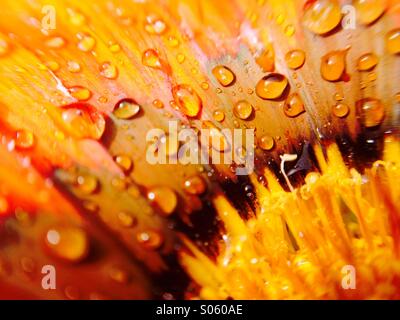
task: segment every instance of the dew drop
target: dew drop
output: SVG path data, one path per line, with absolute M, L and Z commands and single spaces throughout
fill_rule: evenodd
M 385 110 L 384 106 L 380 100 L 375 98 L 366 98 L 360 100 L 356 103 L 358 111 L 361 116 L 361 120 L 364 126 L 368 128 L 375 127 L 381 124 L 384 118 L 385 114 Z
M 60 69 L 60 64 L 55 61 L 49 61 L 45 62 L 45 64 L 50 70 L 54 72 Z
M 284 33 L 289 37 L 293 36 L 295 32 L 295 29 L 293 25 L 287 25 L 285 28 Z
M 45 243 L 51 254 L 66 261 L 75 263 L 81 261 L 88 255 L 89 249 L 89 239 L 87 233 L 83 229 L 76 227 L 56 227 L 47 231 L 45 239 Z
M 90 90 L 84 87 L 80 86 L 73 86 L 75 87 L 68 88 L 68 90 L 71 95 L 71 96 L 80 101 L 85 101 L 91 98 L 91 94 L 92 95 Z
M 99 183 L 97 177 L 93 175 L 89 174 L 83 174 L 78 176 L 75 183 L 78 189 L 83 193 L 88 195 L 93 193 L 98 189 Z
M 360 23 L 368 25 L 374 22 L 379 18 L 380 18 L 386 9 L 387 4 L 387 0 L 354 0 L 353 3 L 357 13 L 357 19 Z
M 275 68 L 275 59 L 274 52 L 273 48 L 270 46 L 264 50 L 259 54 L 256 56 L 255 60 L 256 62 L 264 72 L 273 72 Z
M 79 63 L 74 61 L 68 61 L 67 64 L 67 68 L 69 72 L 73 73 L 77 73 L 81 71 L 81 67 Z
M 166 31 L 167 27 L 166 23 L 160 18 L 154 15 L 150 15 L 146 17 L 145 28 L 146 31 L 150 34 L 160 35 L 164 33 Z
M 228 67 L 220 65 L 221 66 L 217 66 L 212 69 L 212 72 L 214 76 L 222 86 L 226 87 L 232 85 L 235 80 L 235 76 L 234 74 Z
M 240 119 L 245 120 L 249 118 L 252 114 L 253 113 L 253 109 L 252 105 L 248 102 L 244 100 L 241 100 L 234 105 L 233 112 L 236 117 Z
M 350 110 L 349 109 L 348 105 L 343 103 L 338 103 L 332 107 L 332 112 L 335 116 L 339 118 L 343 118 L 347 116 L 348 115 Z
M 101 64 L 100 69 L 100 74 L 104 77 L 108 79 L 116 79 L 118 75 L 118 68 L 109 62 L 105 62 Z
M 225 113 L 221 110 L 215 110 L 213 113 L 213 117 L 216 121 L 220 122 L 224 121 L 225 117 Z
M 172 94 L 175 102 L 179 110 L 185 115 L 189 117 L 196 117 L 202 109 L 202 101 L 198 95 L 191 86 L 184 84 L 173 86 L 172 90 Z
M 57 48 L 55 49 L 61 48 L 65 46 L 66 42 L 64 39 L 64 38 L 57 36 L 58 37 L 53 37 L 45 41 L 45 45 L 50 48 Z
M 92 37 L 88 35 L 80 35 L 80 40 L 78 43 L 78 49 L 84 52 L 88 52 L 94 49 L 94 48 L 96 44 L 96 40 Z
M 148 199 L 160 209 L 165 215 L 169 215 L 173 213 L 176 208 L 178 200 L 175 191 L 168 187 L 163 186 L 160 186 L 156 187 L 150 188 L 147 194 Z
M 206 187 L 206 183 L 204 180 L 201 176 L 196 175 L 185 180 L 184 185 L 184 191 L 189 194 L 194 195 L 198 195 L 202 194 L 206 191 L 207 185 Z
M 264 135 L 259 139 L 258 143 L 259 147 L 264 150 L 271 150 L 274 146 L 274 138 L 269 135 Z
M 305 61 L 305 53 L 303 50 L 297 49 L 296 50 L 292 50 L 288 52 L 285 56 L 286 64 L 287 62 L 288 67 L 295 70 L 301 68 L 303 65 Z
M 142 57 L 142 64 L 149 67 L 157 69 L 161 69 L 162 65 L 162 63 L 159 56 L 157 51 L 153 49 L 148 49 L 144 51 Z
M 155 101 L 154 99 L 152 103 L 156 108 L 160 109 L 164 108 L 164 104 L 161 100 L 157 99 L 155 99 Z
M 389 32 L 386 36 L 386 43 L 388 52 L 392 54 L 399 54 L 400 52 L 400 27 Z
M 185 60 L 185 55 L 181 53 L 178 53 L 176 57 L 176 58 L 178 62 L 178 63 L 182 64 Z
M 325 55 L 321 59 L 321 64 L 320 71 L 321 75 L 325 80 L 330 81 L 337 81 L 341 79 L 344 73 L 346 68 L 346 64 L 345 59 L 348 50 L 342 50 L 338 51 L 333 51 Z
M 296 93 L 292 93 L 288 98 L 285 104 L 284 108 L 284 112 L 286 116 L 291 117 L 295 117 L 299 115 L 305 111 L 303 102 L 299 95 Z
M 272 73 L 266 76 L 265 76 L 257 83 L 256 88 L 256 93 L 260 98 L 265 99 L 276 99 L 281 97 L 288 85 L 288 81 L 284 75 L 276 73 Z
M 141 245 L 146 249 L 153 250 L 158 249 L 161 245 L 163 241 L 163 239 L 162 235 L 158 232 L 150 230 L 147 231 L 139 232 L 136 237 L 137 241 Z
M 303 21 L 305 26 L 311 31 L 316 34 L 322 35 L 327 33 L 331 31 L 336 28 L 339 24 L 342 18 L 341 8 L 336 0 L 317 0 L 313 1 L 308 1 L 305 5 L 304 10 Z
M 135 116 L 139 113 L 141 109 L 140 105 L 136 103 L 133 99 L 127 98 L 120 100 L 116 105 L 113 111 L 114 116 L 120 119 L 125 119 L 123 120 L 129 119 Z
M 15 144 L 17 148 L 24 149 L 29 149 L 33 147 L 35 143 L 35 139 L 33 134 L 31 131 L 25 130 L 18 130 L 16 133 L 15 140 Z
M 128 228 L 134 226 L 135 222 L 136 224 L 136 219 L 130 214 L 126 212 L 119 212 L 117 216 L 119 222 L 121 226 Z
M 358 61 L 357 62 L 357 69 L 360 71 L 368 71 L 374 68 L 378 63 L 378 57 L 373 53 L 368 53 L 359 57 Z
M 120 168 L 125 172 L 129 172 L 132 168 L 132 161 L 130 157 L 126 155 L 118 155 L 115 157 L 115 161 Z
M 61 107 L 61 116 L 63 123 L 63 127 L 71 134 L 80 138 L 90 138 L 98 140 L 103 134 L 105 129 L 105 120 L 103 116 L 93 107 L 88 104 L 84 103 L 76 103 L 68 105 Z

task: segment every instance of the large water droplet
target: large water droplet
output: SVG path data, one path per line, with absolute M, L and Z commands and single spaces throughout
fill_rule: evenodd
M 337 117 L 342 118 L 347 116 L 350 110 L 349 109 L 348 105 L 344 103 L 337 103 L 332 109 L 332 113 Z
M 288 85 L 288 81 L 284 75 L 276 73 L 272 73 L 266 76 L 265 76 L 257 83 L 256 88 L 256 93 L 260 98 L 265 99 L 276 99 L 281 97 Z
M 76 227 L 56 227 L 47 231 L 45 242 L 51 254 L 57 257 L 67 261 L 76 263 L 83 260 L 87 255 L 89 251 L 89 239 L 87 233 L 83 229 Z
M 198 95 L 191 86 L 185 84 L 181 84 L 173 87 L 172 92 L 175 102 L 181 112 L 185 115 L 189 117 L 196 117 L 202 109 L 202 101 Z
M 236 117 L 240 119 L 245 120 L 249 118 L 252 114 L 253 112 L 253 108 L 251 104 L 247 101 L 243 100 L 241 100 L 234 105 L 233 112 Z
M 291 117 L 295 117 L 299 115 L 305 111 L 303 102 L 301 98 L 297 93 L 292 93 L 288 98 L 285 104 L 284 108 L 284 112 L 286 116 Z
M 305 61 L 305 54 L 303 50 L 297 49 L 296 50 L 292 50 L 290 51 L 285 55 L 285 59 L 289 68 L 294 69 L 298 69 L 303 66 L 303 65 Z
M 116 105 L 113 111 L 114 116 L 120 119 L 129 119 L 135 116 L 139 113 L 141 109 L 139 104 L 138 104 L 132 99 L 126 98 L 121 100 L 116 104 Z
M 387 49 L 389 53 L 394 54 L 399 54 L 400 52 L 400 28 L 396 28 L 398 29 L 391 30 L 386 36 Z
M 375 98 L 366 98 L 360 100 L 356 103 L 363 125 L 368 128 L 377 126 L 381 124 L 384 118 L 385 114 L 385 110 L 384 106 L 380 100 Z
M 346 64 L 345 60 L 348 50 L 340 50 L 336 51 L 332 51 L 325 55 L 321 59 L 321 65 L 320 69 L 321 75 L 325 80 L 330 81 L 337 81 L 341 79 L 344 73 L 346 68 Z
M 228 67 L 220 65 L 221 66 L 217 66 L 212 69 L 212 72 L 215 77 L 222 86 L 230 86 L 235 80 L 235 76 L 234 74 Z
M 306 27 L 313 32 L 320 35 L 325 34 L 331 31 L 338 26 L 340 22 L 342 17 L 341 8 L 336 0 L 313 0 L 307 2 L 304 8 L 304 12 L 303 21 Z
M 365 24 L 370 24 L 374 22 L 379 18 L 380 18 L 386 9 L 387 4 L 387 0 L 353 0 L 353 4 L 356 10 L 357 15 L 357 19 L 360 23 Z
M 158 207 L 165 215 L 169 215 L 173 213 L 177 205 L 178 200 L 175 191 L 168 187 L 162 186 L 158 186 L 160 187 L 156 187 L 150 188 L 147 194 L 148 199 Z
M 368 53 L 359 57 L 358 61 L 357 62 L 357 69 L 360 71 L 368 71 L 374 68 L 378 63 L 378 57 L 373 53 Z

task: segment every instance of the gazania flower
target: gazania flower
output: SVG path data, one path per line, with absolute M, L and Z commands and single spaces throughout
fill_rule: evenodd
M 400 190 L 399 99 L 400 5 L 395 0 L 255 0 L 217 1 L 165 0 L 151 1 L 113 0 L 79 1 L 6 0 L 2 4 L 0 30 L 0 298 L 49 299 L 196 299 L 398 299 L 400 295 Z M 236 175 L 243 163 L 178 161 L 182 144 L 170 130 L 173 122 L 177 131 L 189 128 L 202 137 L 204 128 L 211 131 L 211 144 L 205 149 L 222 153 L 233 147 L 224 130 L 252 130 L 255 144 L 243 144 L 233 151 L 255 160 L 249 175 Z M 149 150 L 177 158 L 174 163 L 150 163 L 147 156 Z M 165 133 L 151 142 L 145 137 L 155 128 Z

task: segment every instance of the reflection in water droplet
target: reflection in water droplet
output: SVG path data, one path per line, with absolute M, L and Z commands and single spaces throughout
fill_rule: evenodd
M 98 181 L 96 176 L 88 174 L 82 174 L 84 175 L 79 175 L 76 180 L 76 184 L 78 188 L 82 193 L 87 194 L 91 194 L 95 192 L 97 190 L 98 186 Z
M 357 69 L 360 71 L 368 71 L 374 68 L 378 63 L 378 57 L 373 53 L 368 53 L 359 57 L 358 61 L 357 62 Z
M 274 146 L 274 140 L 271 136 L 267 135 L 263 135 L 259 140 L 258 143 L 259 147 L 264 150 L 271 150 Z
M 145 248 L 151 250 L 158 249 L 161 245 L 163 241 L 163 239 L 162 235 L 158 232 L 150 230 L 146 231 L 145 231 L 138 233 L 136 238 L 139 244 L 140 244 Z
M 78 43 L 78 49 L 84 52 L 88 52 L 94 49 L 94 48 L 96 44 L 96 40 L 92 37 L 88 35 L 79 35 L 80 40 Z
M 213 117 L 216 121 L 220 122 L 224 121 L 225 117 L 225 113 L 221 110 L 215 110 L 213 113 Z
M 100 74 L 104 77 L 108 79 L 116 79 L 118 75 L 118 71 L 117 67 L 113 65 L 109 62 L 105 62 L 101 64 L 100 69 Z

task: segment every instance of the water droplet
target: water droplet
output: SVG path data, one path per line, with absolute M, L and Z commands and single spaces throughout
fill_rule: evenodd
M 125 172 L 129 172 L 132 168 L 132 161 L 130 157 L 126 155 L 118 155 L 115 157 L 115 161 L 120 168 Z
M 274 141 L 273 137 L 272 137 L 268 135 L 264 135 L 259 139 L 258 143 L 259 147 L 264 150 L 271 150 L 274 146 Z
M 77 73 L 81 71 L 81 67 L 79 63 L 74 61 L 68 61 L 67 64 L 67 68 L 69 72 L 73 73 Z
M 264 72 L 273 72 L 275 68 L 275 62 L 274 64 L 275 56 L 274 51 L 272 47 L 273 46 L 269 46 L 259 54 L 257 56 L 255 59 L 256 62 Z
M 201 86 L 203 90 L 208 90 L 209 89 L 209 85 L 208 82 L 203 82 L 202 81 Z
M 59 258 L 67 261 L 76 263 L 81 261 L 88 255 L 89 249 L 89 239 L 87 233 L 83 229 L 76 227 L 56 227 L 47 231 L 45 239 L 45 243 L 51 254 Z
M 90 90 L 84 87 L 80 86 L 73 86 L 75 87 L 68 88 L 68 90 L 71 95 L 71 96 L 80 101 L 85 101 L 91 98 L 91 94 L 92 95 Z
M 295 29 L 293 25 L 288 25 L 286 26 L 284 31 L 287 36 L 290 37 L 294 35 L 295 31 Z
M 202 109 L 202 102 L 200 98 L 197 94 L 190 85 L 181 84 L 173 87 L 172 89 L 172 93 L 174 100 L 178 107 L 181 112 L 185 115 L 189 117 L 196 117 Z
M 240 119 L 245 120 L 249 118 L 252 114 L 253 113 L 253 109 L 252 105 L 248 102 L 244 100 L 241 100 L 234 105 L 233 112 L 236 117 Z
M 221 110 L 215 110 L 213 113 L 213 117 L 216 121 L 220 122 L 224 121 L 225 117 L 225 113 Z
M 155 99 L 155 101 L 154 99 L 152 103 L 156 108 L 160 109 L 164 108 L 164 104 L 161 100 L 157 99 Z
M 66 42 L 63 37 L 55 36 L 57 37 L 53 37 L 45 41 L 45 45 L 51 48 L 63 48 L 61 47 L 65 46 Z
M 91 138 L 96 140 L 100 138 L 104 132 L 105 128 L 105 120 L 103 116 L 93 107 L 88 104 L 84 103 L 76 103 L 68 105 L 61 107 L 61 116 L 63 123 L 63 127 L 71 134 L 80 138 Z
M 177 47 L 179 45 L 179 41 L 176 37 L 172 36 L 169 36 L 168 39 L 168 44 L 172 47 Z
M 120 45 L 115 43 L 110 43 L 109 48 L 109 50 L 113 53 L 118 53 L 121 49 Z
M 148 49 L 144 51 L 142 57 L 142 61 L 143 65 L 147 66 L 152 68 L 161 69 L 162 65 L 162 63 L 159 56 L 157 51 L 153 49 Z
M 150 15 L 146 17 L 145 28 L 146 31 L 150 34 L 154 34 L 159 35 L 163 34 L 166 30 L 167 26 L 165 22 L 160 18 L 154 15 Z
M 98 180 L 96 176 L 89 174 L 82 174 L 77 177 L 76 181 L 76 185 L 77 187 L 82 193 L 87 194 L 91 194 L 95 192 L 98 188 Z
M 336 92 L 334 95 L 334 99 L 337 101 L 342 101 L 344 99 L 343 94 Z
M 305 53 L 303 50 L 295 49 L 297 50 L 292 50 L 288 52 L 285 56 L 286 64 L 287 62 L 288 67 L 295 70 L 298 69 L 303 66 L 303 65 L 305 61 Z
M 346 65 L 345 58 L 348 50 L 341 50 L 339 51 L 333 51 L 325 55 L 321 59 L 321 65 L 320 69 L 321 75 L 325 80 L 330 81 L 337 81 L 341 79 L 345 71 Z
M 150 250 L 154 250 L 159 248 L 161 245 L 163 241 L 163 237 L 162 236 L 159 232 L 149 230 L 147 231 L 139 232 L 136 238 L 139 244 L 140 244 L 145 248 Z
M 7 41 L 0 35 L 0 57 L 3 56 L 8 53 L 9 49 L 9 45 Z
M 350 110 L 347 104 L 341 103 L 337 103 L 337 104 L 333 106 L 332 113 L 337 117 L 342 118 L 347 116 Z
M 265 99 L 276 99 L 281 97 L 288 85 L 288 81 L 284 75 L 276 73 L 272 73 L 266 76 L 265 76 L 257 83 L 256 88 L 256 93 L 260 98 Z
M 386 35 L 387 49 L 391 54 L 399 54 L 400 52 L 400 28 L 398 28 L 391 31 Z
M 69 17 L 70 23 L 76 26 L 81 26 L 85 23 L 86 19 L 84 15 L 79 12 L 69 8 L 67 10 Z
M 360 71 L 368 71 L 374 68 L 378 63 L 378 57 L 373 53 L 368 53 L 359 57 L 358 61 L 357 62 L 357 69 Z
M 35 142 L 35 140 L 34 136 L 32 132 L 27 130 L 19 130 L 16 132 L 15 143 L 16 147 L 22 149 L 28 149 L 33 147 Z
M 284 108 L 284 112 L 286 116 L 291 117 L 295 117 L 299 115 L 305 111 L 303 102 L 301 98 L 297 93 L 292 93 L 288 98 L 285 104 Z
M 202 177 L 200 176 L 195 176 L 188 178 L 184 183 L 184 191 L 188 193 L 189 194 L 195 195 L 199 195 L 205 192 L 207 187 L 206 183 Z
M 336 0 L 316 0 L 314 1 L 308 1 L 305 5 L 304 10 L 303 21 L 306 27 L 311 31 L 316 34 L 325 34 L 331 31 L 336 28 L 339 24 L 342 18 L 341 8 Z
M 185 55 L 181 53 L 178 53 L 176 57 L 179 64 L 180 62 L 180 64 L 183 63 L 185 60 Z
M 129 279 L 129 273 L 125 270 L 121 268 L 114 266 L 109 270 L 109 275 L 111 279 L 118 283 L 124 284 L 128 283 Z
M 100 69 L 100 74 L 104 77 L 108 79 L 116 79 L 118 75 L 118 71 L 117 67 L 113 65 L 109 62 L 105 62 L 101 64 Z
M 58 70 L 59 70 L 60 66 L 56 61 L 47 61 L 45 64 L 50 70 L 54 72 Z
M 141 108 L 133 99 L 126 98 L 119 101 L 116 105 L 113 112 L 114 116 L 120 119 L 129 119 L 135 116 L 140 112 Z
M 128 228 L 134 226 L 135 222 L 136 224 L 136 219 L 130 214 L 126 212 L 119 212 L 117 216 L 118 218 L 118 220 L 121 226 Z
M 226 87 L 232 85 L 235 80 L 235 76 L 234 74 L 228 67 L 220 65 L 221 66 L 217 66 L 212 69 L 212 72 L 214 76 L 222 86 Z
M 158 207 L 165 215 L 169 215 L 173 213 L 176 208 L 178 200 L 175 191 L 168 187 L 162 186 L 158 187 L 156 187 L 150 188 L 147 194 L 148 199 Z
M 92 37 L 89 35 L 79 35 L 80 40 L 78 43 L 78 49 L 84 52 L 88 52 L 94 49 L 94 48 L 96 44 L 96 40 Z
M 384 12 L 386 10 L 387 0 L 354 0 L 353 3 L 357 13 L 357 19 L 360 23 L 365 24 L 370 24 L 377 20 Z
M 384 118 L 385 114 L 385 110 L 384 106 L 381 101 L 375 98 L 366 98 L 360 100 L 356 103 L 358 111 L 361 117 L 361 120 L 364 126 L 368 128 L 377 126 L 381 124 Z

